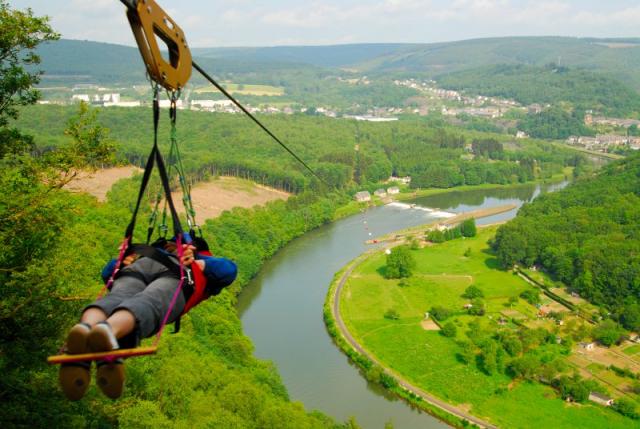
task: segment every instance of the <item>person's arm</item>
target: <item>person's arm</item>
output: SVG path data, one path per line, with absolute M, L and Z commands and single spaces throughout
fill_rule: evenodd
M 196 262 L 202 269 L 204 274 L 207 279 L 207 291 L 212 295 L 217 295 L 223 288 L 228 286 L 233 283 L 237 276 L 237 267 L 235 263 L 228 259 L 202 255 L 196 255 Z
M 109 280 L 112 275 L 116 265 L 117 259 L 113 258 L 106 264 L 102 270 L 101 275 L 105 283 Z

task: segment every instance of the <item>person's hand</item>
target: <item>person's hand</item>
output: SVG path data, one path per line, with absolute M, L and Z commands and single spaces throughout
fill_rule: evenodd
M 187 244 L 183 244 L 183 254 L 181 259 L 181 263 L 186 266 L 192 265 L 191 264 L 195 261 L 194 252 L 196 249 L 193 245 Z
M 126 266 L 130 265 L 138 259 L 138 255 L 134 253 L 132 253 L 124 258 L 122 262 L 124 266 Z

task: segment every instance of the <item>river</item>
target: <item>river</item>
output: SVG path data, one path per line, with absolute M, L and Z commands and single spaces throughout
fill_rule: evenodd
M 307 410 L 317 409 L 342 422 L 353 416 L 364 429 L 383 428 L 386 422 L 392 422 L 395 429 L 416 428 L 444 428 L 449 427 L 428 414 L 417 411 L 364 379 L 346 357 L 332 342 L 324 327 L 322 310 L 328 288 L 335 273 L 351 260 L 371 247 L 364 243 L 368 239 L 400 229 L 427 223 L 435 219 L 433 213 L 419 207 L 428 207 L 454 213 L 511 204 L 521 205 L 532 200 L 542 193 L 553 191 L 567 185 L 563 184 L 518 186 L 513 188 L 455 191 L 416 199 L 407 203 L 416 204 L 415 209 L 405 205 L 382 206 L 319 228 L 290 243 L 263 266 L 260 273 L 245 289 L 239 297 L 238 308 L 244 331 L 253 341 L 257 358 L 272 360 L 276 364 L 292 400 L 302 402 Z M 488 224 L 509 219 L 515 216 L 517 209 L 508 212 L 478 220 L 477 224 Z

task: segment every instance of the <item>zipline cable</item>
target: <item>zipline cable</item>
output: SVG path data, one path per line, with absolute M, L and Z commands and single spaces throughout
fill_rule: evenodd
M 190 64 L 209 82 L 222 93 L 305 168 L 324 185 L 331 189 L 332 187 L 321 177 L 302 159 L 263 124 L 238 101 L 198 65 L 192 58 L 186 41 L 181 31 L 173 21 L 153 0 L 120 0 L 121 3 L 127 7 L 129 20 L 148 72 L 153 80 L 174 91 L 182 89 L 189 79 L 191 71 L 186 64 Z M 170 64 L 163 59 L 156 40 L 158 37 L 164 41 L 169 49 Z M 142 15 L 138 14 L 138 10 L 145 10 Z M 164 34 L 161 27 L 167 27 Z M 162 13 L 154 17 L 154 13 Z M 152 9 L 151 3 L 155 5 Z M 142 22 L 144 14 L 144 25 Z M 157 63 L 162 63 L 160 67 Z
M 195 61 L 191 61 L 193 66 L 201 75 L 221 92 L 240 109 L 271 137 L 310 172 L 326 186 L 330 187 L 328 183 L 322 178 L 304 161 L 274 134 L 251 113 L 237 100 L 200 67 Z

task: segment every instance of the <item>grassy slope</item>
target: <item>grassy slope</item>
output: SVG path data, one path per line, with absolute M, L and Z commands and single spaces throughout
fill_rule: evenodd
M 487 240 L 495 230 L 486 228 L 477 239 L 458 240 L 415 252 L 418 262 L 417 274 L 408 287 L 397 287 L 397 281 L 382 279 L 378 271 L 384 264 L 384 255 L 377 255 L 362 265 L 348 282 L 343 295 L 342 314 L 350 330 L 363 345 L 391 368 L 422 388 L 455 404 L 469 404 L 473 414 L 488 417 L 499 425 L 507 427 L 531 427 L 532 420 L 540 427 L 575 428 L 578 421 L 583 428 L 617 427 L 628 428 L 633 422 L 605 409 L 591 405 L 567 405 L 559 399 L 551 388 L 536 384 L 520 383 L 507 393 L 495 394 L 497 389 L 508 387 L 511 380 L 503 374 L 486 375 L 473 366 L 468 366 L 459 362 L 456 356 L 461 350 L 455 342 L 435 332 L 424 331 L 419 324 L 424 312 L 438 303 L 459 310 L 466 301 L 459 296 L 470 283 L 469 275 L 473 276 L 474 283 L 484 291 L 488 306 L 488 315 L 504 309 L 509 296 L 516 296 L 528 287 L 523 281 L 509 273 L 496 270 L 496 260 L 489 254 L 485 253 Z M 458 337 L 463 338 L 470 316 L 462 315 L 454 319 L 458 327 Z M 398 310 L 401 317 L 396 321 L 384 320 L 383 315 L 390 307 Z M 531 313 L 532 307 L 520 300 L 515 309 L 524 313 Z M 468 259 L 462 255 L 468 247 L 473 249 Z M 482 323 L 493 323 L 485 316 Z

